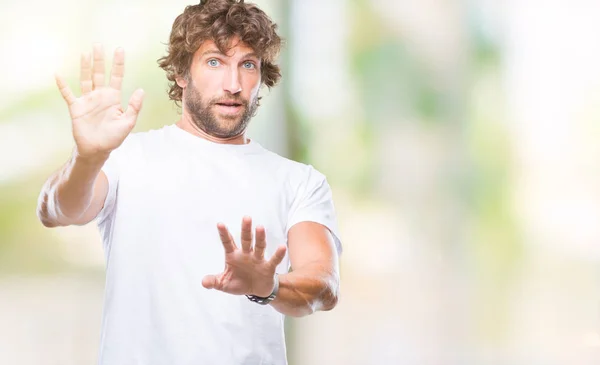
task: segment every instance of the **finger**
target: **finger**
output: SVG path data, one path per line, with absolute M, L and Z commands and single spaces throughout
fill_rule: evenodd
M 88 53 L 82 53 L 81 58 L 80 81 L 80 85 L 82 94 L 86 94 L 92 91 L 93 85 L 92 80 L 91 55 Z
M 140 110 L 141 110 L 144 97 L 144 91 L 141 89 L 137 89 L 132 95 L 129 101 L 127 109 L 125 112 L 126 117 L 132 122 L 135 123 L 139 114 Z
M 283 260 L 286 254 L 287 248 L 285 245 L 281 245 L 283 246 L 279 246 L 271 258 L 270 257 L 269 264 L 274 268 L 278 266 Z
M 246 216 L 242 218 L 241 240 L 241 244 L 243 252 L 250 253 L 252 249 L 253 234 L 252 231 L 252 221 L 251 217 Z
M 104 52 L 103 48 L 101 44 L 95 44 L 93 50 L 93 78 L 92 76 L 93 84 L 93 89 L 104 86 L 105 80 Z
M 111 69 L 110 87 L 115 89 L 120 90 L 122 85 L 122 81 L 124 74 L 124 52 L 123 48 L 117 48 L 114 54 L 112 70 Z
M 219 233 L 221 241 L 225 250 L 226 254 L 234 252 L 234 251 L 236 247 L 234 242 L 228 230 L 224 224 L 222 223 L 218 223 L 217 226 Z
M 202 285 L 207 289 L 218 289 L 220 284 L 219 276 L 215 275 L 207 275 L 203 277 L 202 281 Z
M 266 235 L 264 227 L 260 226 L 256 226 L 256 240 L 254 248 L 256 258 L 264 258 L 264 254 L 266 247 Z
M 56 83 L 63 98 L 67 103 L 69 107 L 70 106 L 75 103 L 76 98 L 72 91 L 70 89 L 65 80 L 60 76 L 56 74 L 55 77 Z

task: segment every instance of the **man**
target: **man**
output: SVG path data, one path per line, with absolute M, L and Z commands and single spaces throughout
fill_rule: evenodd
M 173 24 L 167 55 L 158 61 L 172 83 L 168 96 L 183 107 L 180 121 L 160 129 L 130 134 L 142 105 L 143 91 L 135 90 L 125 111 L 120 106 L 120 92 L 124 69 L 124 50 L 115 50 L 110 81 L 105 86 L 104 63 L 101 46 L 94 46 L 93 58 L 83 54 L 81 65 L 81 96 L 77 98 L 59 76 L 56 82 L 69 107 L 75 143 L 73 157 L 56 173 L 50 177 L 40 193 L 38 216 L 46 227 L 86 224 L 95 219 L 102 235 L 106 261 L 106 286 L 99 363 L 104 365 L 205 364 L 286 364 L 283 324 L 284 315 L 301 316 L 335 307 L 338 297 L 339 279 L 338 256 L 340 248 L 331 193 L 325 177 L 310 166 L 279 157 L 245 136 L 246 127 L 258 107 L 260 86 L 274 86 L 281 75 L 275 62 L 281 43 L 274 24 L 257 6 L 234 0 L 208 0 L 186 8 Z

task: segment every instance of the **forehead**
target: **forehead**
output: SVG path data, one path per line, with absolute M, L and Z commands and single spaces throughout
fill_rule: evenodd
M 251 54 L 257 57 L 254 49 L 247 44 L 236 37 L 233 37 L 229 42 L 226 49 L 223 50 L 225 56 L 233 58 L 239 57 L 243 57 Z M 194 58 L 202 57 L 205 53 L 210 52 L 221 53 L 217 45 L 213 40 L 209 39 L 202 42 L 202 43 L 195 53 Z

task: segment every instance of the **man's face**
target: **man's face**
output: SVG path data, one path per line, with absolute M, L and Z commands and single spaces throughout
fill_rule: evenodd
M 208 134 L 220 138 L 231 138 L 239 135 L 244 132 L 258 105 L 258 95 L 261 81 L 260 60 L 254 53 L 252 49 L 236 37 L 231 42 L 232 46 L 226 54 L 220 52 L 213 41 L 204 41 L 194 55 L 189 72 L 185 77 L 177 79 L 177 84 L 183 88 L 183 102 L 184 112 L 188 112 L 195 125 Z

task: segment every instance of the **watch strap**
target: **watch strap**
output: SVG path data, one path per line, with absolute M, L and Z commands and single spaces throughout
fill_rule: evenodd
M 274 282 L 275 282 L 274 287 L 272 292 L 269 296 L 265 297 L 258 297 L 260 296 L 246 294 L 245 296 L 251 301 L 262 305 L 266 305 L 268 304 L 276 298 L 278 292 L 279 286 L 279 282 L 278 275 L 279 274 L 275 273 Z

